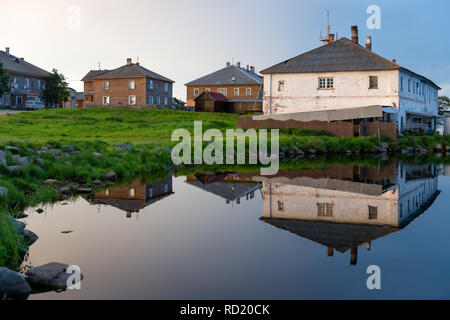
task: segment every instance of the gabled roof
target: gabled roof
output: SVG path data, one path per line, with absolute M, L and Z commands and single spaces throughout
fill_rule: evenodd
M 327 44 L 280 63 L 261 71 L 261 74 L 290 73 L 317 73 L 332 72 L 355 71 L 403 70 L 416 76 L 436 87 L 440 89 L 437 85 L 430 80 L 407 69 L 357 44 L 346 38 L 342 38 L 338 40 Z
M 193 100 L 196 100 L 203 95 L 208 95 L 210 97 L 215 101 L 228 101 L 228 99 L 223 95 L 219 93 L 207 91 L 205 91 L 202 93 L 197 97 Z
M 26 75 L 40 77 L 46 77 L 51 76 L 49 72 L 34 65 L 28 62 L 10 54 L 8 55 L 5 51 L 0 51 L 0 60 L 3 65 L 3 69 L 7 70 L 8 72 Z
M 125 65 L 115 69 L 111 70 L 92 70 L 81 80 L 84 81 L 96 80 L 105 79 L 131 78 L 146 77 L 157 80 L 174 83 L 174 81 L 136 64 L 132 64 L 130 65 Z
M 235 65 L 231 65 L 224 68 L 214 72 L 192 81 L 184 84 L 188 86 L 193 85 L 258 85 L 262 83 L 262 77 L 244 68 Z

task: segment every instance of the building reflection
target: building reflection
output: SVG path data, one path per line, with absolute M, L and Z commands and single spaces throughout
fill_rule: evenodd
M 227 204 L 235 204 L 239 205 L 242 199 L 250 200 L 255 198 L 255 192 L 261 188 L 261 183 L 252 179 L 252 176 L 245 176 L 235 173 L 220 173 L 216 174 L 196 174 L 188 175 L 186 179 L 186 183 L 223 198 Z
M 356 265 L 359 246 L 363 245 L 366 250 L 370 250 L 372 241 L 397 231 L 404 227 L 430 206 L 439 192 L 438 187 L 437 169 L 433 164 L 425 165 L 395 164 L 384 168 L 338 167 L 316 172 L 280 172 L 276 177 L 254 177 L 254 179 L 262 182 L 263 208 L 263 216 L 260 220 L 279 228 L 326 246 L 328 256 L 333 256 L 335 250 L 343 253 L 350 250 L 350 264 Z
M 147 180 L 140 178 L 134 181 L 133 183 L 114 186 L 98 191 L 91 197 L 86 200 L 93 205 L 98 205 L 100 210 L 101 205 L 112 206 L 117 208 L 125 212 L 127 218 L 131 218 L 133 213 L 139 213 L 144 208 L 160 200 L 173 194 L 172 176 L 170 173 L 165 179 L 148 182 Z

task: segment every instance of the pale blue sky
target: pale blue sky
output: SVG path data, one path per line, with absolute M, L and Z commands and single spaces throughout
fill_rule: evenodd
M 226 1 L 204 0 L 94 0 L 40 0 L 14 1 L 0 0 L 0 48 L 10 46 L 12 53 L 48 70 L 55 68 L 64 73 L 75 89 L 82 90 L 82 84 L 79 80 L 91 69 L 97 69 L 100 61 L 102 68 L 115 68 L 124 65 L 127 57 L 138 58 L 142 65 L 175 81 L 174 96 L 186 98 L 184 83 L 225 66 L 226 61 L 239 61 L 244 65 L 255 65 L 258 71 L 321 45 L 318 39 L 321 30 L 326 33 L 326 13 L 329 9 L 333 33 L 350 38 L 350 25 L 359 25 L 361 44 L 367 35 L 373 36 L 373 51 L 389 59 L 397 58 L 397 63 L 431 79 L 444 89 L 439 93 L 450 95 L 449 20 L 450 2 L 446 0 L 421 1 L 329 0 L 302 1 L 288 0 L 230 0 Z M 366 27 L 367 7 L 374 4 L 381 8 L 381 30 L 370 30 Z M 81 10 L 79 28 L 68 27 L 67 23 L 73 16 L 67 11 L 73 4 Z

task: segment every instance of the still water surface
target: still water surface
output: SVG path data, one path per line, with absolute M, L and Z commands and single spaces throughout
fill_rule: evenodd
M 132 183 L 101 190 L 92 196 L 48 207 L 40 216 L 31 209 L 25 222 L 40 238 L 31 248 L 26 264 L 36 266 L 55 261 L 79 266 L 84 276 L 80 290 L 34 294 L 29 299 L 348 299 L 396 299 L 403 298 L 450 299 L 450 217 L 449 213 L 450 177 L 439 174 L 446 171 L 434 165 L 411 165 L 394 163 L 383 169 L 346 166 L 313 171 L 281 171 L 276 177 L 262 177 L 257 173 L 197 174 L 176 177 L 171 175 L 156 181 L 141 178 Z M 367 270 L 371 264 L 381 267 L 381 290 L 367 290 Z

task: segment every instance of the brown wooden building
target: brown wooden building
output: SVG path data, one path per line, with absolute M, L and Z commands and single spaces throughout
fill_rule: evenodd
M 247 109 L 258 110 L 262 111 L 262 77 L 255 73 L 255 67 L 250 67 L 242 68 L 239 62 L 235 65 L 228 63 L 225 68 L 219 70 L 190 82 L 186 84 L 187 90 L 187 105 L 191 107 L 196 107 L 196 111 L 208 111 L 206 110 L 197 110 L 196 102 L 201 94 L 205 92 L 217 93 L 223 96 L 227 99 L 229 106 L 225 111 L 210 111 L 213 112 L 222 112 L 247 113 Z
M 133 107 L 137 108 L 156 107 L 170 107 L 172 104 L 172 88 L 174 81 L 147 69 L 143 67 L 138 63 L 133 63 L 129 57 L 126 65 L 113 70 L 91 70 L 82 80 L 84 83 L 84 107 Z

